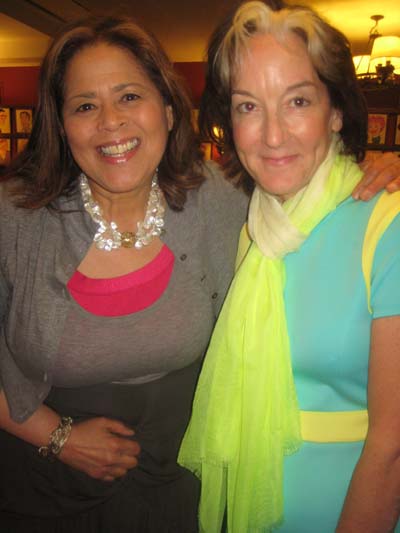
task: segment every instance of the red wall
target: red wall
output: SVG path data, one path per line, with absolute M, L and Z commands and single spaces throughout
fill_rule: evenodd
M 38 81 L 39 67 L 0 67 L 0 105 L 19 106 L 30 105 L 35 106 L 37 101 L 37 85 Z M 197 108 L 204 86 L 204 63 L 196 62 L 183 62 L 181 63 L 175 63 L 175 67 L 186 81 L 192 94 L 194 104 Z
M 12 106 L 22 106 L 26 105 L 31 106 L 35 106 L 37 101 L 37 90 L 39 67 L 0 67 L 0 94 L 1 100 L 0 104 Z
M 174 67 L 181 75 L 185 79 L 191 93 L 195 109 L 199 106 L 201 95 L 204 89 L 205 79 L 205 63 L 199 62 L 182 62 L 178 63 L 174 63 Z

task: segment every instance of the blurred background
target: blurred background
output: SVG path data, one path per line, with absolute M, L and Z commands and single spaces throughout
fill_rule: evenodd
M 207 40 L 217 22 L 230 10 L 238 4 L 238 0 L 30 0 L 0 0 L 0 106 L 9 106 L 10 136 L 9 142 L 10 152 L 16 152 L 17 137 L 23 138 L 25 133 L 17 130 L 18 110 L 32 108 L 33 115 L 37 97 L 36 87 L 40 62 L 53 36 L 65 22 L 92 15 L 111 14 L 133 16 L 138 22 L 157 36 L 175 65 L 187 82 L 192 93 L 194 109 L 198 106 L 204 83 L 204 56 Z M 366 95 L 371 115 L 386 115 L 372 121 L 386 125 L 379 141 L 369 148 L 400 150 L 400 25 L 400 0 L 307 0 L 305 3 L 315 8 L 331 23 L 342 31 L 350 40 L 362 87 Z M 374 58 L 373 46 L 377 49 L 378 43 L 381 47 L 378 57 Z M 20 141 L 18 146 L 23 147 L 24 142 Z M 0 138 L 4 136 L 4 132 L 0 132 Z

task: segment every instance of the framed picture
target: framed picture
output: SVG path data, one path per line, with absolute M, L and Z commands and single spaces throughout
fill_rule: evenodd
M 15 133 L 29 135 L 31 132 L 32 128 L 33 108 L 15 108 L 15 120 L 14 122 L 15 126 Z
M 383 145 L 385 144 L 387 124 L 387 114 L 368 114 L 368 144 L 373 145 Z
M 0 140 L 0 165 L 7 165 L 10 163 L 11 157 L 11 139 L 9 138 L 1 137 Z
M 394 144 L 396 145 L 400 145 L 400 114 L 398 114 L 397 117 L 396 125 L 395 130 L 395 139 Z
M 23 151 L 28 142 L 28 138 L 17 138 L 16 141 L 16 152 L 17 154 Z
M 0 134 L 10 134 L 11 132 L 10 110 L 10 107 L 0 106 Z

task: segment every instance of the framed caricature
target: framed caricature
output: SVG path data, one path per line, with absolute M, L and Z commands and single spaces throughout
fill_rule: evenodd
M 28 138 L 17 138 L 16 141 L 16 152 L 17 154 L 23 151 L 28 142 Z
M 10 134 L 11 132 L 10 107 L 0 106 L 0 134 Z
M 368 141 L 367 141 L 369 145 L 383 145 L 385 144 L 387 124 L 387 114 L 377 114 L 368 114 Z
M 395 131 L 395 139 L 394 144 L 396 145 L 400 145 L 400 114 L 398 114 L 397 117 Z
M 27 107 L 25 108 L 15 108 L 15 129 L 14 133 L 19 134 L 30 135 L 32 128 L 33 109 Z
M 10 163 L 11 157 L 11 139 L 2 137 L 1 139 L 0 137 L 0 166 L 7 165 Z
M 10 106 L 0 106 L 0 166 L 4 167 L 10 163 L 12 159 L 24 149 L 27 143 L 32 130 L 32 123 L 34 115 L 34 107 L 29 105 L 21 106 Z

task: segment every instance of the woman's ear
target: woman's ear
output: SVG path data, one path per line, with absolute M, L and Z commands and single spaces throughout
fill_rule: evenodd
M 343 115 L 341 110 L 334 108 L 333 108 L 331 116 L 331 130 L 336 133 L 339 133 L 342 128 L 343 124 Z

